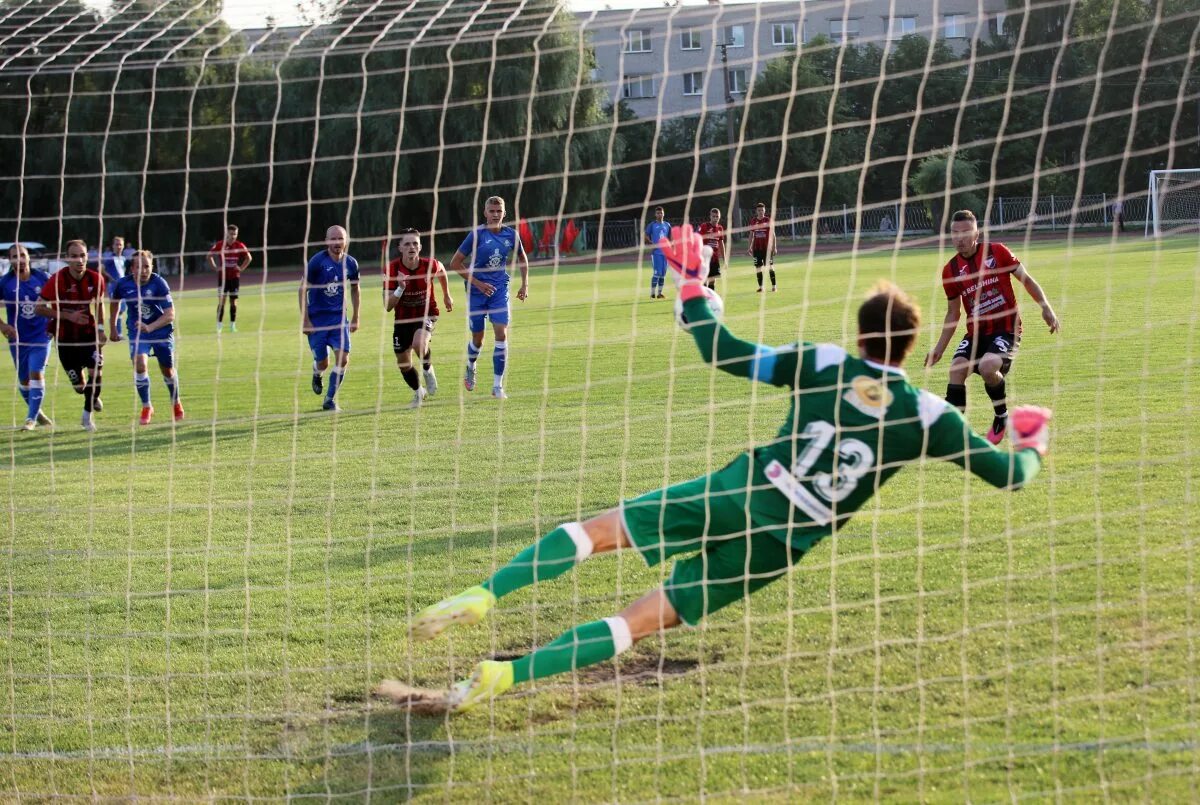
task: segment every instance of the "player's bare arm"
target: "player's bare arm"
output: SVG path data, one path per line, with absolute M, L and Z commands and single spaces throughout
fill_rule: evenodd
M 958 296 L 947 300 L 947 310 L 943 323 L 942 331 L 936 344 L 926 357 L 925 363 L 926 367 L 932 367 L 940 361 L 949 342 L 953 337 L 957 329 L 961 316 L 961 300 Z
M 489 283 L 481 281 L 476 279 L 466 265 L 466 256 L 460 252 L 456 252 L 451 260 L 450 269 L 461 276 L 468 285 L 475 288 L 485 295 L 490 297 L 495 291 L 495 287 Z
M 448 277 L 445 267 L 440 262 L 436 262 L 436 275 L 442 291 L 444 306 L 447 312 L 453 311 L 453 301 L 449 292 Z
M 1033 300 L 1040 306 L 1043 320 L 1047 325 L 1051 333 L 1057 333 L 1060 328 L 1060 322 L 1047 299 L 1042 288 L 1022 264 L 1018 264 L 1013 274 L 1022 284 Z
M 358 281 L 350 283 L 350 292 L 352 307 L 352 316 L 349 327 L 351 332 L 355 332 L 359 329 L 360 319 L 361 294 Z
M 309 316 L 306 297 L 307 291 L 307 279 L 305 275 L 301 281 L 298 294 L 300 310 L 302 314 L 302 332 L 305 334 L 312 334 L 315 330 Z
M 518 266 L 521 274 L 522 282 L 520 287 L 517 292 L 517 297 L 520 301 L 524 301 L 528 296 L 528 286 L 529 264 L 528 258 L 519 239 L 518 238 L 515 258 L 518 262 Z
M 145 334 L 151 333 L 160 329 L 174 322 L 175 320 L 175 310 L 173 306 L 165 310 L 163 314 L 153 321 L 149 323 L 143 322 L 138 322 L 138 331 Z
M 243 249 L 242 252 L 238 267 L 239 272 L 245 271 L 252 262 L 252 256 L 248 249 Z
M 110 322 L 109 326 L 108 341 L 115 343 L 122 340 L 119 330 L 118 321 L 118 316 L 120 305 L 120 300 L 114 300 L 109 303 L 109 318 Z

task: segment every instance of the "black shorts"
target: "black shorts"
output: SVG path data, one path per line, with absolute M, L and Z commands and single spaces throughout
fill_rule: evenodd
M 715 253 L 711 258 L 709 267 L 708 278 L 711 279 L 721 276 L 721 260 Z
M 94 344 L 58 345 L 57 350 L 60 362 L 70 381 L 73 386 L 81 386 L 85 384 L 84 371 L 89 370 L 95 371 L 102 367 L 103 361 L 101 350 Z
M 406 352 L 412 348 L 413 340 L 418 330 L 423 329 L 432 334 L 436 321 L 436 317 L 429 317 L 422 320 L 414 320 L 398 322 L 394 325 L 393 334 L 393 352 L 399 355 Z
M 759 250 L 755 248 L 752 252 L 755 269 L 761 269 L 767 264 L 768 258 L 766 249 Z
M 964 358 L 972 362 L 972 372 L 978 372 L 978 361 L 987 353 L 997 354 L 1002 358 L 1001 373 L 1005 375 L 1009 372 L 1019 347 L 1020 337 L 1010 332 L 1002 332 L 982 336 L 974 335 L 965 337 L 959 344 L 953 355 L 955 359 Z
M 218 290 L 219 294 L 238 299 L 240 287 L 240 277 L 226 277 L 223 284 L 219 285 Z

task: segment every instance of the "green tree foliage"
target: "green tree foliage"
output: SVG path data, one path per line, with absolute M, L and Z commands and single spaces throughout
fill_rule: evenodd
M 974 163 L 958 157 L 952 158 L 949 153 L 940 153 L 924 158 L 910 178 L 909 183 L 913 193 L 923 198 L 936 229 L 945 229 L 948 225 L 950 215 L 953 211 L 965 209 L 973 211 L 979 216 L 983 216 L 984 199 L 975 187 L 979 182 L 979 173 Z

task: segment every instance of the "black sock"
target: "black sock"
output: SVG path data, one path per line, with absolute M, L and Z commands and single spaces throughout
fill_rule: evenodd
M 985 384 L 985 390 L 992 402 L 996 417 L 1004 417 L 1007 415 L 1006 382 L 1002 377 L 1001 382 L 993 386 Z
M 94 410 L 94 402 L 100 395 L 100 387 L 98 383 L 94 384 L 89 382 L 85 387 L 83 392 L 84 400 L 84 410 L 90 412 Z
M 763 286 L 763 275 L 761 270 L 756 272 L 758 287 L 761 289 Z
M 224 317 L 224 307 L 219 305 L 217 313 L 217 319 L 218 323 L 223 323 Z
M 432 366 L 432 351 L 430 346 L 426 351 L 422 359 L 422 369 L 427 372 L 431 370 Z
M 231 324 L 232 323 L 236 322 L 237 312 L 237 307 L 236 300 L 230 298 L 229 303 L 229 312 Z
M 777 283 L 776 280 L 776 274 L 773 268 L 769 269 L 769 273 L 772 286 L 775 287 Z
M 401 374 L 408 386 L 414 390 L 418 390 L 420 383 L 418 374 L 415 368 L 408 366 L 410 367 L 400 369 Z
M 961 411 L 965 413 L 966 407 L 966 388 L 965 384 L 954 384 L 952 383 L 947 385 L 946 401 Z

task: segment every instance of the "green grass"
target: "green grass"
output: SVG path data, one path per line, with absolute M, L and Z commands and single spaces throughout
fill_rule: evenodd
M 297 326 L 294 285 L 272 285 L 241 299 L 239 334 L 214 335 L 209 295 L 180 295 L 180 363 L 187 422 L 168 425 L 165 388 L 154 379 L 161 422 L 140 430 L 124 345 L 109 348 L 102 430 L 91 438 L 78 429 L 79 400 L 53 365 L 47 406 L 60 425 L 54 432 L 5 432 L 4 621 L 0 740 L 0 800 L 51 795 L 113 797 L 506 800 L 798 799 L 991 800 L 1024 798 L 1185 800 L 1200 797 L 1197 594 L 1197 370 L 1200 267 L 1194 240 L 1151 244 L 1014 244 L 1055 302 L 1065 329 L 1050 337 L 1024 294 L 1026 335 L 1009 387 L 1014 398 L 1055 408 L 1053 453 L 1041 478 L 1020 495 L 999 492 L 942 463 L 906 469 L 838 536 L 815 549 L 791 576 L 696 628 L 642 643 L 620 661 L 515 691 L 488 711 L 449 720 L 409 717 L 366 699 L 366 690 L 387 675 L 425 686 L 446 686 L 484 656 L 523 653 L 575 623 L 608 615 L 663 578 L 631 555 L 600 557 L 557 581 L 507 597 L 491 622 L 413 647 L 404 632 L 413 611 L 480 578 L 552 526 L 717 466 L 775 431 L 787 407 L 783 394 L 709 371 L 672 322 L 671 303 L 644 299 L 649 272 L 622 266 L 534 272 L 531 300 L 516 309 L 507 403 L 488 398 L 489 352 L 481 362 L 481 390 L 467 395 L 458 381 L 464 346 L 462 311 L 444 316 L 433 343 L 443 392 L 420 412 L 402 410 L 410 395 L 394 367 L 385 319 L 372 281 L 337 418 L 324 414 L 308 388 L 310 359 Z M 801 338 L 851 345 L 856 301 L 878 276 L 892 276 L 920 297 L 932 330 L 943 314 L 934 250 L 783 261 L 779 294 L 756 295 L 745 257 L 724 289 L 729 324 L 742 336 L 774 344 Z M 981 430 L 991 419 L 977 379 L 971 383 L 971 420 Z M 913 360 L 913 380 L 941 393 L 946 364 L 926 374 Z M 14 427 L 24 415 L 14 392 L 9 416 Z

